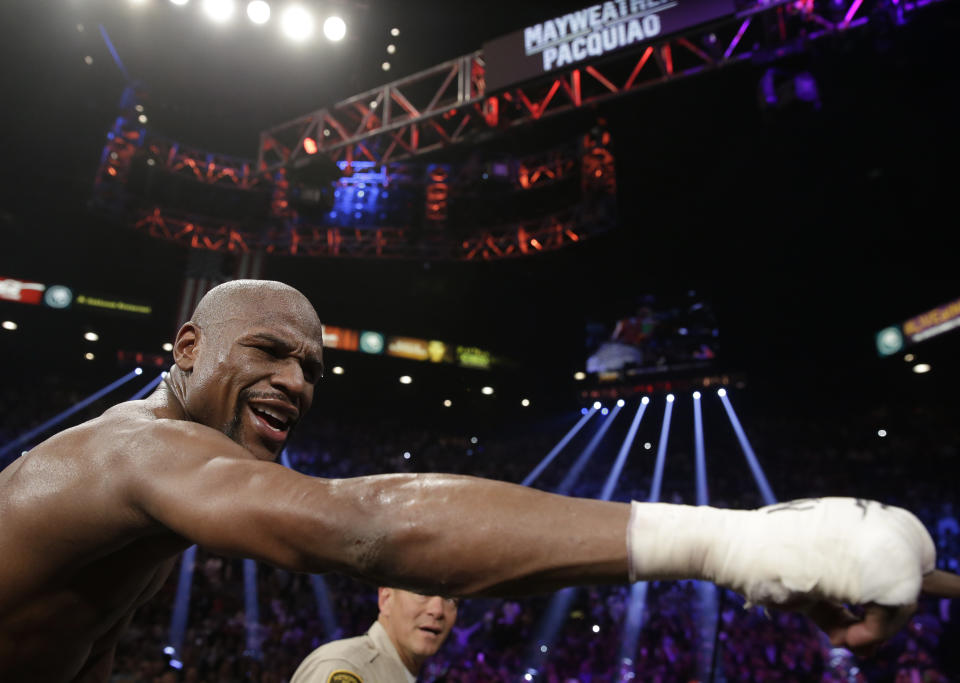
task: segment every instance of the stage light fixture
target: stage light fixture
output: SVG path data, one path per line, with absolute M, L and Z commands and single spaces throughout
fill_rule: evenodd
M 146 124 L 148 120 L 148 117 L 144 114 L 140 114 L 138 117 L 138 121 L 142 124 Z
M 724 388 L 720 388 L 717 392 L 717 395 L 722 398 L 726 396 L 727 394 L 726 390 Z
M 598 410 L 602 407 L 602 405 L 599 401 L 595 401 L 593 405 L 593 409 Z
M 342 40 L 345 36 L 346 32 L 346 24 L 343 19 L 337 16 L 330 16 L 324 22 L 323 31 L 328 40 L 335 42 Z
M 452 406 L 452 401 L 449 399 L 445 399 L 443 402 L 444 407 L 446 407 L 448 408 Z
M 409 460 L 411 457 L 411 453 L 407 451 L 403 453 L 403 457 L 405 460 Z
M 390 35 L 395 37 L 400 35 L 400 32 L 398 28 L 392 28 L 390 31 Z
M 586 378 L 586 374 L 581 371 L 579 371 L 574 374 L 574 379 L 578 381 L 582 381 Z
M 390 54 L 394 54 L 396 51 L 396 46 L 393 44 L 388 44 L 386 48 L 387 53 Z
M 84 356 L 86 360 L 94 360 L 95 356 L 92 352 L 87 352 Z
M 84 57 L 84 63 L 88 65 L 92 65 L 93 61 L 93 57 L 88 55 Z
M 408 375 L 404 375 L 399 378 L 399 382 L 402 384 L 408 385 L 412 383 L 412 378 Z
M 386 61 L 381 64 L 382 71 L 389 71 L 391 67 L 391 63 Z
M 233 15 L 235 7 L 233 0 L 203 0 L 202 8 L 205 14 L 213 21 L 217 23 L 224 23 L 230 19 Z
M 581 408 L 581 415 L 586 416 L 589 412 L 587 408 L 585 407 L 583 408 Z
M 601 412 L 601 415 L 605 416 L 609 414 L 609 409 L 605 407 L 603 407 L 600 412 Z
M 251 22 L 258 25 L 263 25 L 269 21 L 271 14 L 270 5 L 263 0 L 254 0 L 247 5 L 247 15 Z
M 887 431 L 884 429 L 879 429 L 877 432 L 878 437 L 883 438 L 887 436 Z
M 315 140 L 310 137 L 305 137 L 303 143 L 304 151 L 310 155 L 316 154 L 318 150 L 318 146 Z
M 525 398 L 521 400 L 521 405 L 524 407 L 528 407 L 530 404 L 530 400 Z
M 173 344 L 169 342 L 162 344 L 162 349 L 167 352 L 171 352 L 173 349 Z
M 914 354 L 910 353 L 906 354 L 905 353 L 904 360 L 906 362 L 911 362 L 915 360 L 915 358 Z
M 931 368 L 930 364 L 924 363 L 919 363 L 914 365 L 912 369 L 914 373 L 920 374 L 924 374 L 930 372 Z
M 596 624 L 594 624 L 592 628 L 592 631 L 595 633 L 599 633 L 600 631 L 600 626 Z
M 314 23 L 312 15 L 303 7 L 296 4 L 285 9 L 281 16 L 281 28 L 283 33 L 290 39 L 295 42 L 302 42 L 308 39 L 313 34 L 314 28 Z
M 137 377 L 138 376 L 142 375 L 143 372 L 142 368 L 138 367 L 136 369 L 135 367 L 134 373 Z
M 84 339 L 91 342 L 95 342 L 99 340 L 99 335 L 93 331 L 89 331 L 84 334 Z
M 336 375 L 340 375 L 344 374 L 344 368 L 341 366 L 334 366 L 332 369 L 332 373 Z
M 4 329 L 10 331 L 14 331 L 18 329 L 18 325 L 14 322 L 9 320 L 4 320 L 0 325 Z
M 701 397 L 701 393 L 698 391 L 694 391 L 693 394 L 693 399 L 695 400 L 699 400 Z
M 643 447 L 644 447 L 645 450 L 650 450 L 652 449 L 652 445 L 651 442 L 645 442 Z
M 649 397 L 644 396 L 641 400 L 641 402 L 644 406 L 645 405 L 649 404 L 650 400 Z
M 488 396 L 493 395 L 494 391 L 493 387 L 488 386 L 484 386 L 481 390 L 481 394 Z
M 623 399 L 619 399 L 617 402 L 617 406 L 620 407 L 626 406 L 625 405 L 625 400 Z
M 673 394 L 668 394 L 666 397 L 667 402 L 671 403 L 674 402 L 675 398 Z
M 479 440 L 478 437 L 474 436 L 473 435 L 470 439 L 470 442 L 473 444 L 477 444 Z

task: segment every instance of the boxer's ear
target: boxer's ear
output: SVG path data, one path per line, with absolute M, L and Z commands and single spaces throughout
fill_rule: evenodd
M 191 372 L 196 360 L 201 335 L 199 326 L 195 323 L 187 321 L 180 329 L 175 340 L 173 352 L 175 362 L 178 368 L 184 372 Z

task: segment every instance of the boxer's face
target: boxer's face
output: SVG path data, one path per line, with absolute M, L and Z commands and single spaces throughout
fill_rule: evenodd
M 449 634 L 455 623 L 457 614 L 457 600 L 437 596 L 428 596 L 393 588 L 379 588 L 380 620 L 408 669 L 412 666 L 419 670 L 425 660 L 437 652 Z
M 294 426 L 310 407 L 315 385 L 322 374 L 322 328 L 311 307 L 308 312 L 297 302 L 288 302 L 280 295 L 241 306 L 200 330 L 186 398 L 187 411 L 192 419 L 219 430 L 261 459 L 274 460 L 279 455 Z

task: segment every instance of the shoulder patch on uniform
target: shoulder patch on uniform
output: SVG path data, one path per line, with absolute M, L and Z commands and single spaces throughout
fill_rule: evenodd
M 334 670 L 329 676 L 326 683 L 363 683 L 362 679 L 356 674 L 350 671 L 344 670 Z

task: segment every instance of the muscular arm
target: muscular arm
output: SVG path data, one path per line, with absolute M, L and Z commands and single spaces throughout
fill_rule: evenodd
M 627 580 L 626 529 L 630 509 L 627 505 L 562 497 L 506 483 L 470 477 L 441 475 L 391 475 L 332 480 L 303 476 L 276 464 L 253 460 L 247 452 L 214 430 L 186 423 L 159 423 L 141 448 L 146 466 L 140 470 L 131 489 L 132 503 L 160 524 L 195 542 L 225 554 L 253 557 L 294 571 L 319 572 L 338 570 L 376 583 L 456 595 L 504 595 L 551 590 L 565 585 L 622 582 Z

